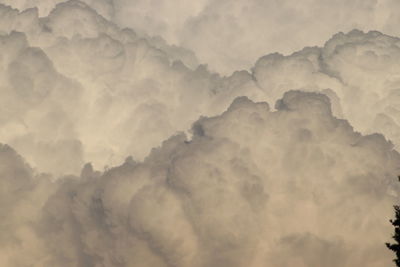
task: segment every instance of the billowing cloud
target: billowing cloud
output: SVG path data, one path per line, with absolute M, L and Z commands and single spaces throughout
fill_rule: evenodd
M 400 130 L 398 118 L 397 75 L 399 51 L 398 39 L 375 32 L 364 33 L 359 31 L 335 35 L 322 47 L 307 48 L 288 56 L 270 54 L 259 59 L 250 72 L 241 70 L 225 78 L 210 72 L 203 66 L 198 66 L 193 54 L 184 49 L 167 45 L 162 39 L 137 35 L 133 30 L 120 28 L 83 2 L 70 1 L 58 4 L 46 17 L 39 17 L 37 8 L 22 12 L 3 5 L 0 9 L 4 15 L 0 24 L 2 35 L 2 80 L 3 122 L 0 128 L 1 141 L 10 144 L 26 157 L 31 166 L 50 173 L 78 173 L 84 162 L 91 161 L 97 167 L 119 164 L 129 155 L 141 161 L 152 148 L 177 131 L 185 131 L 200 115 L 215 115 L 225 110 L 235 97 L 245 95 L 254 100 L 274 102 L 286 91 L 299 89 L 324 93 L 330 97 L 335 116 L 348 119 L 357 130 L 367 134 L 381 132 L 396 144 L 400 142 Z
M 143 159 L 149 151 L 178 130 L 186 130 L 200 115 L 215 114 L 224 110 L 236 95 L 254 95 L 260 92 L 251 89 L 254 85 L 250 74 L 242 71 L 226 79 L 210 72 L 203 66 L 197 67 L 196 60 L 192 53 L 177 47 L 168 46 L 158 39 L 138 37 L 133 30 L 119 28 L 98 14 L 94 9 L 79 1 L 70 1 L 60 4 L 45 17 L 39 18 L 35 8 L 22 12 L 6 6 L 1 6 L 5 22 L 1 24 L 3 34 L 2 65 L 2 94 L 4 121 L 1 127 L 1 140 L 19 150 L 35 168 L 52 173 L 78 173 L 84 161 L 91 161 L 98 167 L 120 163 L 126 156 L 131 155 L 138 159 Z
M 289 56 L 284 56 L 280 54 L 270 54 L 259 59 L 252 70 L 258 86 L 268 94 L 268 98 L 275 100 L 285 91 L 291 89 L 300 89 L 306 91 L 319 91 L 329 96 L 332 102 L 335 115 L 349 120 L 356 129 L 365 133 L 381 132 L 396 144 L 400 144 L 400 123 L 398 115 L 400 110 L 399 88 L 400 82 L 398 75 L 399 66 L 398 61 L 400 54 L 399 39 L 376 32 L 365 33 L 355 30 L 347 34 L 339 33 L 335 35 L 321 48 L 306 48 Z
M 230 73 L 237 69 L 250 68 L 254 61 L 261 55 L 278 51 L 285 54 L 289 54 L 306 46 L 322 45 L 332 35 L 340 31 L 346 32 L 356 28 L 366 31 L 377 30 L 396 36 L 400 35 L 399 26 L 400 3 L 395 0 L 310 0 L 302 1 L 286 0 L 282 1 L 264 0 L 204 0 L 191 2 L 178 0 L 168 1 L 142 1 L 114 0 L 115 20 L 120 25 L 129 26 L 145 32 L 160 35 L 170 42 L 179 44 L 196 52 L 202 63 L 209 64 L 211 68 L 223 73 Z
M 3 266 L 45 266 L 40 263 L 47 257 L 46 253 L 45 244 L 40 236 L 36 233 L 35 224 L 40 219 L 43 205 L 47 202 L 50 195 L 54 192 L 55 184 L 51 183 L 50 177 L 43 175 L 35 175 L 33 171 L 26 163 L 23 158 L 16 153 L 10 146 L 0 144 L 0 215 L 2 219 L 0 223 L 0 264 Z
M 287 56 L 277 53 L 265 55 L 256 60 L 252 68 L 223 76 L 199 64 L 193 52 L 142 32 L 143 28 L 194 48 L 201 61 L 209 59 L 212 66 L 219 68 L 242 66 L 263 54 L 251 44 L 254 33 L 260 38 L 256 45 L 268 50 L 270 37 L 246 29 L 250 14 L 267 17 L 267 22 L 258 22 L 265 28 L 278 18 L 290 18 L 297 22 L 308 19 L 297 14 L 304 9 L 285 3 L 201 2 L 194 4 L 181 3 L 182 9 L 191 11 L 172 22 L 166 20 L 178 11 L 160 0 L 159 11 L 166 16 L 144 15 L 150 2 L 136 1 L 134 6 L 123 1 L 72 1 L 0 1 L 13 6 L 0 5 L 0 143 L 0 216 L 0 265 L 13 267 L 36 266 L 153 266 L 234 267 L 283 266 L 372 267 L 389 266 L 392 256 L 383 244 L 390 239 L 392 230 L 388 220 L 392 215 L 392 205 L 398 202 L 399 187 L 396 177 L 399 173 L 400 156 L 395 149 L 400 147 L 399 39 L 374 31 L 365 33 L 357 30 L 336 34 L 320 47 L 305 48 Z M 395 4 L 389 1 L 379 3 L 366 1 L 354 3 L 341 18 L 370 19 L 370 11 Z M 212 36 L 219 31 L 224 50 L 209 48 L 198 40 L 216 43 Z M 327 7 L 316 6 L 315 10 L 324 22 Z M 300 41 L 288 50 L 303 46 L 302 32 L 292 35 Z M 331 24 L 320 28 L 325 35 L 313 34 L 328 39 Z M 285 15 L 265 16 L 277 8 Z M 238 22 L 236 33 L 232 33 L 231 22 Z M 308 38 L 307 42 L 318 44 L 319 40 Z M 134 24 L 138 30 L 122 28 Z M 231 42 L 242 36 L 236 46 Z
M 22 13 L 5 6 L 1 7 L 5 23 L 1 23 L 2 31 L 2 80 L 2 122 L 1 131 L 2 141 L 12 145 L 27 157 L 28 161 L 43 171 L 57 173 L 78 172 L 83 164 L 83 159 L 97 161 L 94 155 L 100 156 L 103 167 L 115 153 L 118 161 L 122 155 L 132 155 L 142 158 L 149 150 L 175 131 L 170 125 L 168 107 L 162 102 L 175 101 L 180 102 L 179 93 L 173 92 L 175 79 L 181 80 L 189 70 L 180 63 L 170 66 L 177 56 L 189 66 L 192 58 L 185 50 L 171 47 L 164 47 L 166 51 L 160 50 L 165 44 L 152 40 L 140 38 L 131 30 L 121 30 L 97 14 L 94 10 L 82 3 L 75 1 L 58 5 L 47 17 L 39 19 L 35 10 L 29 10 Z M 133 151 L 131 141 L 125 135 L 135 133 L 144 136 Z M 160 125 L 156 122 L 150 123 L 158 114 L 164 123 Z M 103 133 L 99 140 L 92 136 L 94 131 Z M 169 85 L 161 87 L 158 83 L 169 80 Z M 126 151 L 121 154 L 112 147 L 119 149 L 125 147 Z M 157 80 L 152 78 L 156 73 L 160 75 Z M 181 75 L 174 79 L 174 71 Z M 116 138 L 116 133 L 122 133 L 121 138 Z M 206 83 L 211 75 L 206 73 Z M 173 99 L 165 98 L 169 93 Z M 148 130 L 141 127 L 144 123 Z
M 172 44 L 183 46 L 194 51 L 203 63 L 207 64 L 214 70 L 227 74 L 239 69 L 249 69 L 260 55 L 276 52 L 289 54 L 306 46 L 322 45 L 332 35 L 340 31 L 346 32 L 356 28 L 366 31 L 377 30 L 396 36 L 400 35 L 399 22 L 400 3 L 396 0 L 304 0 L 300 2 L 292 0 L 275 1 L 271 0 L 199 0 L 195 1 L 165 0 L 150 1 L 142 0 L 82 0 L 105 18 L 111 20 L 122 27 L 131 27 L 141 34 L 159 35 Z M 41 17 L 47 16 L 58 3 L 66 2 L 63 0 L 0 0 L 1 3 L 10 5 L 21 10 L 36 7 Z
M 3 146 L 0 153 L 8 162 L 2 167 L 1 180 L 10 195 L 1 194 L 9 202 L 2 202 L 7 207 L 11 204 L 17 215 L 24 213 L 25 219 L 6 216 L 2 222 L 8 229 L 2 239 L 2 251 L 11 251 L 2 255 L 2 265 L 7 266 L 23 266 L 35 260 L 38 266 L 281 266 L 389 266 L 391 259 L 390 253 L 384 246 L 392 230 L 387 220 L 392 216 L 392 204 L 397 201 L 398 183 L 395 178 L 400 161 L 400 156 L 381 135 L 364 136 L 354 131 L 347 121 L 332 117 L 328 98 L 320 94 L 291 91 L 275 104 L 278 111 L 271 111 L 266 102 L 255 103 L 244 97 L 237 98 L 223 115 L 198 120 L 193 126 L 191 140 L 182 133 L 170 138 L 140 163 L 128 158 L 125 163 L 102 174 L 93 170 L 92 165 L 86 165 L 80 177 L 65 177 L 49 185 L 47 177 L 36 178 L 11 148 Z M 21 256 L 16 253 L 20 249 L 26 252 Z

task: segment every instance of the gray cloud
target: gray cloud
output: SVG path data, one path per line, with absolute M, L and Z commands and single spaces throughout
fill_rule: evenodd
M 72 1 L 2 1 L 20 9 L 31 8 L 22 12 L 0 4 L 0 142 L 8 145 L 0 145 L 0 213 L 4 219 L 0 224 L 0 266 L 102 266 L 272 266 L 389 266 L 392 256 L 384 246 L 392 231 L 388 220 L 392 215 L 392 205 L 398 202 L 399 185 L 396 180 L 399 170 L 400 157 L 396 149 L 400 143 L 398 80 L 399 39 L 377 32 L 354 31 L 336 34 L 321 47 L 306 48 L 287 56 L 276 53 L 260 57 L 249 71 L 237 71 L 228 77 L 209 71 L 206 66 L 198 64 L 193 52 L 141 32 L 139 13 L 137 31 L 121 28 L 126 15 L 119 10 L 122 1 Z M 223 42 L 230 42 L 230 27 L 224 28 L 228 22 L 247 23 L 245 17 L 239 21 L 234 18 L 242 13 L 263 15 L 271 3 L 244 7 L 240 1 L 232 4 L 222 1 L 218 3 L 183 4 L 191 15 L 172 22 L 166 21 L 173 12 L 168 3 L 160 3 L 160 12 L 165 14 L 164 21 L 148 16 L 148 30 L 188 43 L 206 39 L 204 33 L 215 21 L 215 32 L 220 30 Z M 253 51 L 240 50 L 249 42 L 244 25 L 237 25 L 243 42 L 224 51 L 210 49 L 204 57 L 204 44 L 193 45 L 201 60 L 212 57 L 211 64 L 237 67 L 245 60 L 253 61 Z M 364 7 L 353 17 L 364 18 L 375 3 L 355 3 L 349 10 Z M 302 10 L 284 3 L 284 17 Z M 145 10 L 149 3 L 137 1 L 137 6 Z M 194 38 L 188 29 L 196 29 L 200 36 Z M 237 52 L 238 62 L 232 63 L 229 58 Z M 179 33 L 170 33 L 173 27 L 182 27 Z M 218 16 L 219 10 L 229 10 L 224 16 Z M 128 4 L 126 12 L 136 12 Z M 261 46 L 266 37 L 259 35 Z M 307 18 L 293 16 L 296 21 Z
M 141 161 L 152 148 L 177 131 L 185 131 L 200 115 L 215 115 L 225 110 L 235 97 L 245 95 L 256 101 L 275 102 L 285 91 L 294 89 L 322 92 L 330 97 L 335 116 L 348 119 L 356 129 L 366 134 L 381 132 L 396 144 L 399 144 L 400 129 L 397 117 L 399 101 L 397 96 L 398 39 L 376 32 L 365 33 L 357 31 L 333 36 L 323 47 L 306 48 L 291 55 L 269 54 L 257 60 L 251 72 L 243 71 L 225 77 L 209 72 L 205 66 L 198 66 L 193 55 L 186 50 L 168 45 L 161 39 L 137 35 L 133 30 L 120 28 L 82 2 L 70 1 L 60 4 L 45 17 L 39 17 L 35 8 L 23 12 L 3 6 L 4 22 L 0 23 L 3 33 L 3 74 L 2 78 L 4 106 L 4 122 L 0 130 L 1 140 L 19 150 L 35 168 L 52 173 L 78 173 L 84 162 L 91 161 L 97 168 L 118 164 L 129 155 Z
M 366 31 L 377 30 L 396 36 L 400 34 L 397 26 L 399 22 L 399 2 L 395 0 L 336 0 L 332 1 L 322 0 L 307 0 L 302 2 L 290 0 L 280 1 L 240 0 L 232 1 L 222 0 L 214 1 L 210 0 L 192 1 L 172 0 L 168 1 L 118 0 L 82 0 L 105 18 L 113 21 L 122 27 L 130 27 L 136 29 L 140 35 L 159 35 L 170 43 L 182 46 L 195 51 L 201 62 L 210 65 L 211 69 L 227 74 L 239 69 L 250 68 L 260 55 L 271 53 L 277 51 L 285 54 L 289 54 L 306 46 L 321 45 L 332 35 L 340 31 L 346 32 L 356 28 Z M 41 17 L 47 16 L 55 6 L 66 0 L 1 0 L 0 3 L 7 4 L 21 10 L 36 7 Z
M 230 73 L 236 69 L 249 68 L 260 55 L 278 51 L 285 54 L 289 54 L 306 46 L 321 45 L 333 34 L 340 31 L 346 32 L 356 28 L 366 31 L 373 30 L 378 30 L 394 35 L 399 35 L 398 24 L 399 10 L 399 2 L 394 0 L 363 0 L 337 0 L 333 1 L 319 0 L 296 1 L 290 0 L 281 1 L 263 0 L 244 0 L 234 1 L 220 0 L 216 1 L 208 0 L 190 2 L 177 0 L 173 1 L 137 1 L 115 0 L 116 20 L 120 25 L 128 25 L 142 31 L 160 35 L 173 43 L 178 43 L 195 51 L 202 62 L 208 64 L 214 69 L 223 73 Z
M 387 221 L 392 215 L 392 205 L 397 199 L 398 185 L 395 178 L 398 171 L 400 156 L 381 135 L 361 136 L 345 121 L 334 118 L 330 111 L 328 98 L 320 94 L 290 91 L 279 102 L 277 111 L 270 111 L 267 102 L 255 103 L 244 97 L 236 99 L 227 111 L 219 116 L 197 120 L 193 129 L 194 136 L 188 141 L 183 133 L 167 140 L 140 164 L 129 159 L 121 166 L 113 168 L 102 174 L 93 170 L 90 165 L 85 166 L 81 177 L 66 177 L 50 184 L 47 177 L 37 178 L 10 147 L 3 146 L 1 152 L 7 162 L 2 168 L 1 179 L 10 195 L 2 193 L 4 207 L 13 207 L 16 215 L 24 214 L 26 219 L 6 216 L 7 237 L 2 238 L 2 251 L 12 251 L 1 258 L 5 266 L 25 266 L 34 259 L 43 266 L 294 266 L 387 266 L 391 260 L 391 255 L 384 246 L 392 231 Z M 27 252 L 18 258 L 17 248 Z M 23 203 L 26 198 L 32 202 Z

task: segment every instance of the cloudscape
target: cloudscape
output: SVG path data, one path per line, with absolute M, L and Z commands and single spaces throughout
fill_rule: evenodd
M 396 1 L 340 1 L 308 0 L 301 4 L 295 1 L 223 0 L 180 1 L 64 0 L 0 0 L 0 266 L 11 267 L 295 267 L 393 267 L 393 255 L 384 244 L 390 242 L 393 231 L 389 221 L 394 216 L 393 205 L 399 204 L 400 146 L 400 41 L 399 22 L 400 4 Z

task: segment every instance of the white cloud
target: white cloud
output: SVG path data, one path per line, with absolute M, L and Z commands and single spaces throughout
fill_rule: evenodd
M 332 98 L 334 115 L 348 119 L 355 128 L 364 133 L 381 132 L 398 146 L 399 142 L 400 123 L 398 119 L 400 100 L 398 96 L 399 77 L 398 72 L 399 68 L 398 59 L 400 55 L 399 39 L 376 32 L 365 33 L 358 31 L 353 31 L 347 34 L 340 33 L 335 35 L 321 48 L 307 48 L 286 57 L 279 54 L 273 54 L 262 57 L 258 60 L 253 69 L 253 73 L 258 85 L 265 91 L 269 99 L 276 100 L 284 91 L 292 89 L 299 89 L 307 91 L 318 91 L 323 92 Z
M 269 54 L 258 59 L 250 71 L 238 71 L 223 77 L 198 64 L 193 52 L 167 44 L 161 37 L 152 37 L 142 33 L 139 13 L 138 32 L 120 28 L 125 18 L 118 6 L 123 2 L 99 1 L 38 2 L 18 1 L 11 3 L 18 8 L 39 7 L 22 12 L 0 4 L 0 142 L 8 144 L 0 147 L 0 216 L 6 218 L 0 224 L 0 265 L 15 267 L 34 263 L 38 266 L 198 266 L 341 266 L 388 266 L 392 256 L 383 244 L 390 239 L 392 229 L 387 220 L 392 216 L 392 204 L 398 202 L 399 185 L 395 178 L 399 171 L 400 156 L 394 148 L 400 146 L 399 96 L 398 98 L 399 39 L 376 32 L 355 32 L 335 34 L 323 47 L 306 48 L 288 56 Z M 171 38 L 195 44 L 200 59 L 211 58 L 211 65 L 235 67 L 252 60 L 258 48 L 243 49 L 258 34 L 260 47 L 269 39 L 258 32 L 246 32 L 247 16 L 268 14 L 270 2 L 257 5 L 221 2 L 192 4 L 181 3 L 192 15 L 175 20 L 170 27 L 161 28 L 175 11 L 167 2 L 159 6 L 164 19 L 148 17 L 148 28 Z M 342 17 L 367 18 L 371 7 L 383 3 L 361 2 L 350 7 Z M 216 23 L 212 31 L 219 31 L 225 51 L 211 48 L 206 54 L 205 45 L 195 40 L 213 41 L 213 34 L 206 38 L 211 21 Z M 284 1 L 283 16 L 301 22 L 307 18 L 295 15 L 306 7 L 293 7 Z M 237 46 L 225 46 L 237 36 L 244 36 Z M 228 22 L 237 22 L 238 31 L 233 36 Z M 327 6 L 314 8 L 322 19 Z M 320 29 L 328 38 L 331 25 Z M 149 2 L 136 2 L 145 11 Z M 303 45 L 300 31 L 293 36 Z M 239 61 L 232 63 L 228 58 L 236 54 Z M 193 27 L 198 29 L 198 37 L 191 36 Z M 319 43 L 318 39 L 308 38 L 307 42 Z M 175 27 L 182 27 L 178 33 L 170 32 Z M 8 145 L 23 155 L 27 163 Z M 129 155 L 134 156 L 116 168 Z M 281 16 L 275 13 L 272 22 Z M 104 173 L 98 171 L 108 164 Z
M 118 164 L 129 155 L 142 160 L 153 147 L 176 132 L 186 130 L 192 122 L 202 115 L 214 115 L 223 111 L 236 96 L 245 95 L 255 100 L 276 101 L 285 91 L 295 89 L 322 92 L 330 97 L 335 115 L 347 119 L 362 133 L 381 132 L 396 144 L 400 143 L 400 123 L 398 119 L 397 75 L 399 51 L 398 39 L 375 32 L 364 33 L 357 31 L 333 36 L 324 47 L 307 48 L 288 56 L 273 54 L 262 57 L 255 63 L 251 73 L 244 71 L 225 77 L 210 73 L 203 65 L 191 70 L 197 65 L 195 57 L 189 52 L 183 49 L 166 45 L 162 39 L 138 36 L 134 31 L 126 29 L 122 30 L 82 2 L 70 1 L 59 5 L 45 17 L 39 19 L 34 8 L 22 13 L 4 6 L 1 12 L 8 14 L 1 25 L 3 33 L 3 60 L 2 91 L 4 122 L 0 130 L 1 140 L 12 145 L 26 157 L 31 164 L 41 170 L 56 173 L 78 172 L 84 162 L 91 161 L 98 167 Z M 182 60 L 190 69 L 175 60 Z M 14 29 L 25 34 L 11 33 Z
M 210 64 L 211 68 L 223 73 L 229 73 L 237 69 L 250 68 L 253 63 L 260 55 L 275 52 L 288 54 L 307 46 L 321 45 L 333 34 L 340 31 L 346 32 L 356 28 L 366 31 L 373 30 L 378 30 L 394 35 L 399 35 L 398 21 L 399 13 L 399 2 L 395 0 L 337 0 L 333 1 L 317 0 L 296 1 L 292 0 L 278 1 L 266 0 L 238 0 L 234 1 L 220 0 L 206 0 L 190 2 L 178 0 L 170 1 L 139 1 L 115 0 L 115 20 L 121 25 L 130 26 L 138 30 L 160 35 L 170 42 L 180 44 L 195 51 L 202 63 Z
M 220 116 L 200 119 L 193 126 L 193 138 L 187 142 L 185 135 L 179 134 L 166 141 L 141 163 L 130 161 L 103 174 L 95 172 L 87 164 L 81 178 L 62 178 L 40 193 L 41 198 L 49 197 L 45 204 L 33 198 L 43 184 L 34 179 L 29 168 L 20 175 L 8 176 L 24 166 L 14 152 L 4 146 L 1 151 L 12 164 L 3 165 L 11 171 L 1 173 L 1 181 L 10 184 L 6 188 L 11 194 L 2 195 L 10 205 L 16 206 L 20 195 L 34 201 L 16 210 L 17 214 L 32 214 L 29 218 L 17 220 L 18 224 L 12 224 L 13 217 L 6 219 L 9 238 L 1 238 L 4 250 L 14 252 L 22 247 L 26 252 L 22 258 L 11 252 L 1 259 L 9 266 L 25 266 L 30 259 L 42 262 L 36 266 L 262 266 L 280 266 L 388 266 L 392 257 L 383 244 L 389 239 L 392 230 L 388 220 L 392 215 L 392 205 L 397 200 L 389 192 L 400 189 L 395 179 L 400 161 L 400 156 L 381 135 L 363 136 L 355 132 L 346 121 L 337 119 L 331 115 L 328 98 L 324 95 L 294 91 L 285 94 L 277 105 L 278 111 L 270 111 L 267 103 L 255 103 L 244 97 L 236 99 L 229 109 Z M 18 191 L 10 189 L 23 186 Z
M 394 35 L 400 35 L 398 24 L 399 12 L 399 2 L 395 0 L 312 0 L 300 1 L 288 0 L 282 1 L 238 0 L 234 1 L 220 0 L 183 1 L 179 0 L 162 1 L 118 0 L 82 0 L 105 18 L 113 21 L 122 27 L 132 27 L 141 34 L 159 35 L 170 43 L 183 46 L 194 51 L 199 57 L 201 62 L 210 65 L 212 69 L 226 74 L 238 69 L 250 68 L 255 60 L 261 55 L 276 52 L 288 54 L 307 46 L 321 45 L 332 35 L 340 31 L 346 32 L 356 28 L 366 31 L 377 30 Z M 21 10 L 36 7 L 41 17 L 48 15 L 55 6 L 66 0 L 0 0 L 1 3 L 10 5 Z

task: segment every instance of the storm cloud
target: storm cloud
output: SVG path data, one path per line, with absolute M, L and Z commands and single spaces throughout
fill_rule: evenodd
M 146 2 L 102 1 L 73 1 L 0 1 L 13 7 L 0 4 L 0 164 L 0 252 L 0 265 L 13 267 L 32 266 L 180 266 L 184 267 L 299 266 L 369 266 L 377 267 L 390 265 L 392 256 L 383 244 L 390 239 L 392 230 L 388 220 L 393 216 L 392 205 L 398 203 L 400 156 L 396 149 L 400 146 L 400 104 L 399 77 L 400 39 L 380 32 L 355 30 L 337 33 L 328 39 L 331 33 L 323 27 L 327 41 L 323 46 L 307 47 L 287 55 L 274 53 L 259 57 L 264 52 L 249 45 L 249 51 L 242 50 L 252 38 L 238 30 L 239 45 L 226 46 L 234 27 L 228 27 L 220 37 L 226 52 L 203 45 L 199 40 L 213 41 L 204 35 L 210 21 L 225 19 L 214 14 L 227 5 L 224 1 L 183 5 L 182 10 L 188 16 L 159 28 L 155 17 L 149 15 L 147 29 L 140 16 L 127 20 L 138 9 L 145 10 Z M 241 68 L 254 59 L 251 67 L 226 76 L 213 71 L 200 63 L 210 59 L 211 69 Z M 244 15 L 254 14 L 256 6 L 269 9 L 260 2 L 246 8 L 239 1 L 226 13 L 247 10 Z M 279 50 L 285 52 L 306 45 L 300 35 L 293 35 L 300 43 Z M 269 37 L 259 35 L 259 44 L 266 52 L 274 48 L 265 44 Z M 360 4 L 366 10 L 358 15 L 367 19 L 374 3 Z M 158 12 L 165 13 L 164 20 L 173 13 L 165 2 Z M 182 35 L 173 33 L 174 26 L 182 28 Z M 321 40 L 311 38 L 306 41 L 320 44 Z M 237 57 L 238 62 L 230 62 L 230 57 Z M 245 24 L 233 16 L 230 20 Z M 274 45 L 282 43 L 278 37 Z M 264 28 L 257 26 L 254 33 Z M 171 43 L 181 44 L 191 50 Z

